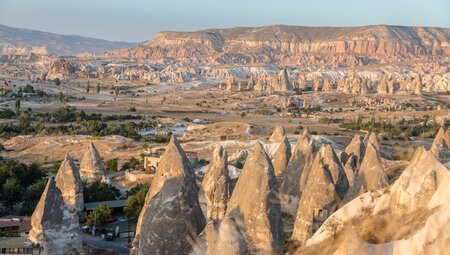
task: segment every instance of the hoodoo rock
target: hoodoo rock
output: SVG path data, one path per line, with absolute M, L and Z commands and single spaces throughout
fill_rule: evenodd
M 162 157 L 151 186 L 147 194 L 145 202 L 137 223 L 136 233 L 131 254 L 187 254 L 191 252 L 193 243 L 205 226 L 205 220 L 198 199 L 198 192 L 195 183 L 194 175 L 189 162 L 183 150 L 175 137 L 172 137 Z
M 347 191 L 348 191 L 349 185 L 345 172 L 341 163 L 331 145 L 327 144 L 322 146 L 319 151 L 315 157 L 314 161 L 320 161 L 327 170 L 327 172 L 331 175 L 331 179 L 335 186 L 336 191 L 341 199 L 343 199 Z M 309 179 L 309 176 L 306 178 Z M 313 171 L 312 169 L 309 171 Z
M 288 138 L 285 136 L 283 140 L 279 145 L 278 149 L 275 153 L 273 161 L 272 161 L 276 177 L 279 177 L 284 175 L 286 171 L 288 163 L 291 157 L 291 147 Z
M 51 178 L 48 182 L 35 209 L 31 218 L 31 226 L 32 228 L 29 234 L 29 238 L 31 242 L 40 244 L 43 249 L 40 254 L 48 255 L 81 254 L 82 244 L 82 236 L 78 217 L 76 212 L 71 210 L 67 207 L 60 189 L 56 185 L 55 179 Z
M 341 157 L 341 163 L 345 165 L 350 157 L 354 154 L 355 159 L 358 163 L 357 166 L 359 166 L 363 158 L 365 147 L 362 139 L 358 134 L 354 136 L 349 145 L 345 148 L 344 152 L 342 152 Z
M 241 233 L 245 239 L 249 254 L 282 254 L 283 250 L 283 231 L 280 204 L 275 176 L 272 164 L 263 147 L 259 143 L 255 145 L 252 153 L 247 159 L 239 177 L 228 205 L 225 219 L 234 221 L 238 230 L 233 230 L 234 233 Z M 233 228 L 232 224 L 229 224 L 228 228 Z M 234 236 L 234 239 L 241 239 Z
M 303 174 L 305 172 L 310 172 L 305 169 L 309 169 L 309 164 L 313 161 L 315 154 L 317 150 L 314 142 L 309 134 L 307 127 L 299 137 L 298 136 L 297 142 L 287 167 L 285 177 L 283 182 L 281 186 L 280 192 L 286 195 L 298 197 L 300 194 L 300 190 L 305 186 L 306 182 L 306 177 L 307 173 Z
M 373 144 L 369 142 L 366 149 L 363 160 L 354 184 L 347 194 L 345 200 L 349 201 L 358 196 L 366 192 L 381 189 L 389 185 L 389 183 L 382 163 L 380 154 L 378 150 Z
M 292 238 L 295 242 L 301 244 L 305 242 L 308 238 L 314 234 L 321 225 L 338 207 L 340 199 L 333 180 L 333 176 L 327 164 L 323 159 L 323 155 L 325 148 L 323 146 L 316 156 L 312 165 L 306 185 L 303 190 L 298 207 L 297 214 L 295 220 Z
M 282 142 L 286 134 L 285 135 L 285 130 L 283 125 L 281 124 L 277 125 L 275 125 L 273 132 L 270 138 L 270 141 L 276 143 Z
M 225 214 L 226 210 L 227 203 L 229 199 L 230 195 L 230 182 L 227 159 L 227 154 L 224 150 L 222 146 L 217 146 L 214 150 L 208 172 L 206 173 L 202 182 L 201 188 L 201 192 L 204 196 L 206 200 L 207 204 L 207 221 L 214 220 L 218 220 L 223 218 Z
M 430 149 L 430 150 L 441 162 L 446 163 L 444 162 L 450 160 L 450 132 L 445 130 L 441 127 L 436 136 L 434 140 Z
M 286 68 L 283 68 L 280 75 L 280 79 L 279 88 L 274 90 L 285 91 L 292 91 L 293 89 L 291 82 L 290 82 L 288 73 Z
M 84 155 L 81 161 L 80 166 L 80 176 L 82 180 L 90 181 L 101 180 L 105 178 L 105 168 L 100 155 L 94 144 L 90 142 L 88 149 Z
M 62 192 L 63 199 L 70 211 L 76 210 L 79 215 L 83 215 L 84 207 L 83 186 L 79 171 L 76 165 L 73 161 L 71 157 L 67 155 L 61 165 L 58 171 L 55 179 L 56 185 Z

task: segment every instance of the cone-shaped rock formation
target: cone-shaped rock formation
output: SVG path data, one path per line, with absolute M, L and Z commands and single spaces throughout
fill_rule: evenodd
M 213 220 L 222 219 L 225 214 L 226 210 L 226 206 L 230 196 L 230 180 L 228 168 L 227 158 L 227 154 L 223 147 L 219 145 L 214 149 L 211 161 L 208 172 L 206 173 L 202 182 L 201 188 L 201 192 L 204 196 L 206 200 L 207 204 L 207 221 Z
M 82 159 L 80 165 L 80 173 L 81 179 L 88 181 L 90 181 L 101 180 L 105 178 L 105 168 L 99 153 L 94 144 L 90 143 L 87 150 Z
M 32 228 L 29 235 L 30 242 L 39 243 L 43 248 L 41 254 L 47 255 L 72 254 L 80 254 L 81 250 L 82 240 L 81 230 L 79 225 L 77 213 L 75 212 L 71 212 L 64 202 L 63 196 L 60 190 L 56 185 L 55 179 L 49 179 L 41 197 L 31 218 L 31 224 Z
M 198 201 L 198 193 L 195 183 L 193 172 L 186 156 L 183 150 L 175 137 L 172 137 L 162 157 L 151 186 L 147 194 L 145 203 L 140 215 L 136 231 L 136 235 L 131 254 L 187 254 L 191 251 L 193 243 L 197 236 L 203 229 L 205 225 L 205 220 Z
M 84 212 L 84 207 L 83 186 L 80 174 L 76 165 L 73 161 L 71 157 L 67 155 L 61 165 L 58 171 L 55 179 L 57 187 L 61 190 L 64 201 L 69 210 L 76 210 L 80 216 Z

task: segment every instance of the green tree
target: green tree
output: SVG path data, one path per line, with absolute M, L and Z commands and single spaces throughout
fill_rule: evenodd
M 63 92 L 61 90 L 58 95 L 58 98 L 61 103 L 62 103 L 66 102 L 66 98 Z
M 87 203 L 91 202 L 95 202 L 120 199 L 121 195 L 119 190 L 113 186 L 106 183 L 99 181 L 101 180 L 97 180 L 91 183 L 83 182 L 84 190 L 83 189 L 84 201 Z
M 43 179 L 41 179 L 27 187 L 23 195 L 23 201 L 21 211 L 22 214 L 27 215 L 31 215 L 35 209 L 44 190 L 46 186 L 47 182 L 47 180 Z
M 16 98 L 15 104 L 16 116 L 19 116 L 20 114 L 21 102 L 20 98 Z
M 111 215 L 112 211 L 106 204 L 100 204 L 99 206 L 89 213 L 86 217 L 86 224 L 91 227 L 95 225 L 97 227 L 101 227 L 105 225 L 107 218 Z
M 97 83 L 96 90 L 97 93 L 100 93 L 101 87 L 100 88 L 100 83 Z
M 86 93 L 89 93 L 90 91 L 90 84 L 88 79 L 86 89 Z
M 13 210 L 13 206 L 21 201 L 22 195 L 22 188 L 20 185 L 18 180 L 14 178 L 8 178 L 3 186 L 3 187 L 1 199 L 2 203 L 12 211 Z
M 141 162 L 140 160 L 133 157 L 131 158 L 130 159 L 130 160 L 126 162 L 122 165 L 121 170 L 137 169 L 135 168 L 142 163 Z
M 25 129 L 31 126 L 30 125 L 31 122 L 29 114 L 25 113 L 21 113 L 23 114 L 20 114 L 19 119 L 19 126 L 23 129 Z
M 54 81 L 55 85 L 59 86 L 61 83 L 60 79 L 58 78 L 57 77 Z M 44 78 L 43 80 L 45 80 Z
M 116 158 L 112 159 L 111 159 L 105 162 L 105 166 L 106 170 L 116 172 L 118 171 L 118 159 Z
M 141 184 L 134 187 L 134 188 L 127 192 L 127 198 L 126 205 L 124 209 L 124 211 L 128 218 L 137 218 L 139 215 L 144 205 L 147 192 L 148 192 L 149 187 Z

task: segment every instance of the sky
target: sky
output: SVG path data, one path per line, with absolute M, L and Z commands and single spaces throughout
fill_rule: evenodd
M 450 0 L 276 0 L 128 0 L 0 0 L 0 24 L 62 34 L 73 34 L 118 41 L 141 42 L 150 39 L 157 31 L 189 31 L 210 28 L 224 28 L 240 26 L 260 26 L 278 24 L 312 26 L 354 26 L 386 24 L 391 25 L 450 27 Z

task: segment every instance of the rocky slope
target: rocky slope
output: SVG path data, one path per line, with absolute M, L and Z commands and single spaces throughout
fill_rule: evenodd
M 101 53 L 106 51 L 131 47 L 134 44 L 125 42 L 114 42 L 105 40 L 73 35 L 62 35 L 26 29 L 17 28 L 1 25 L 0 26 L 0 55 L 8 54 L 21 55 L 33 53 L 38 54 L 65 55 L 71 55 L 83 53 Z

